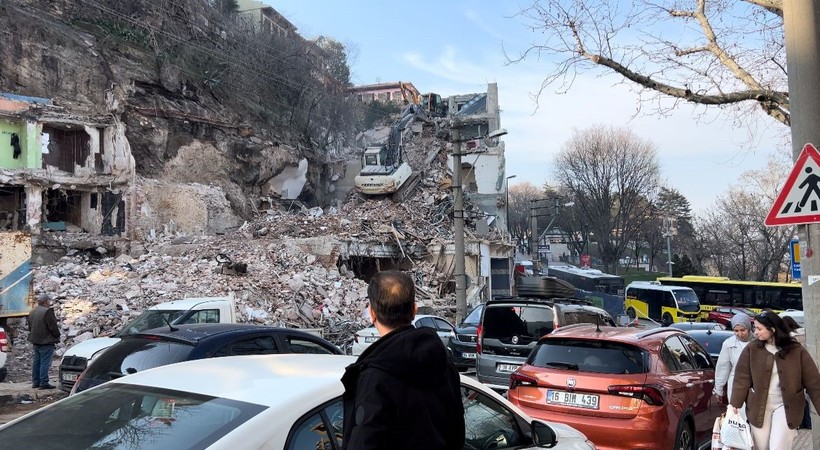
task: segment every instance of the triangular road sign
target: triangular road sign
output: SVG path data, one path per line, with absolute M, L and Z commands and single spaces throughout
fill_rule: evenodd
M 782 190 L 765 220 L 766 226 L 790 225 L 820 222 L 820 152 L 811 144 L 806 144 L 796 162 Z

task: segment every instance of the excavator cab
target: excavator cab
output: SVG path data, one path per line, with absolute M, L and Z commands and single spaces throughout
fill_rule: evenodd
M 420 103 L 424 111 L 426 111 L 431 117 L 445 117 L 447 114 L 447 106 L 439 94 L 431 93 L 421 95 Z
M 370 147 L 365 150 L 362 163 L 364 168 L 367 168 L 371 166 L 383 166 L 387 155 L 387 150 L 385 145 L 380 147 Z

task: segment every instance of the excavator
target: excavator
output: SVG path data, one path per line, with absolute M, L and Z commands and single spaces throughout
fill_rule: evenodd
M 353 181 L 356 192 L 366 195 L 392 195 L 394 201 L 402 201 L 412 190 L 420 179 L 420 174 L 412 169 L 403 159 L 402 148 L 402 135 L 407 127 L 417 118 L 424 119 L 425 115 L 418 105 L 410 104 L 403 110 L 402 117 L 391 128 L 387 142 L 379 146 L 370 146 L 365 149 L 362 159 L 362 169 Z

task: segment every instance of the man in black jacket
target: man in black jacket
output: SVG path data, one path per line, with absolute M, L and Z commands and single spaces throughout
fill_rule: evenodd
M 30 331 L 28 340 L 33 344 L 34 352 L 32 366 L 32 387 L 42 389 L 55 389 L 55 385 L 50 385 L 48 376 L 51 365 L 56 343 L 59 342 L 60 332 L 54 311 L 51 307 L 52 300 L 48 294 L 40 294 L 37 298 L 37 305 L 28 315 L 28 326 Z
M 368 288 L 371 319 L 382 337 L 367 348 L 353 365 L 348 366 L 341 380 L 345 387 L 344 410 L 343 450 L 395 449 L 455 450 L 463 448 L 465 433 L 464 415 L 459 376 L 436 332 L 428 328 L 415 329 L 411 324 L 416 312 L 414 283 L 407 274 L 396 271 L 385 271 L 375 275 Z

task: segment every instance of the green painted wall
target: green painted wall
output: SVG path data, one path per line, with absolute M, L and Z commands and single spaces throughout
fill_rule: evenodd
M 41 129 L 41 125 L 37 124 L 36 125 L 27 127 L 25 121 L 13 122 L 6 120 L 0 120 L 0 168 L 16 169 L 23 168 L 40 168 L 42 164 L 42 157 L 38 142 L 37 136 Z M 10 143 L 13 132 L 19 136 L 21 149 L 21 154 L 16 160 L 13 156 L 13 150 Z M 27 134 L 27 130 L 31 130 L 31 135 Z

